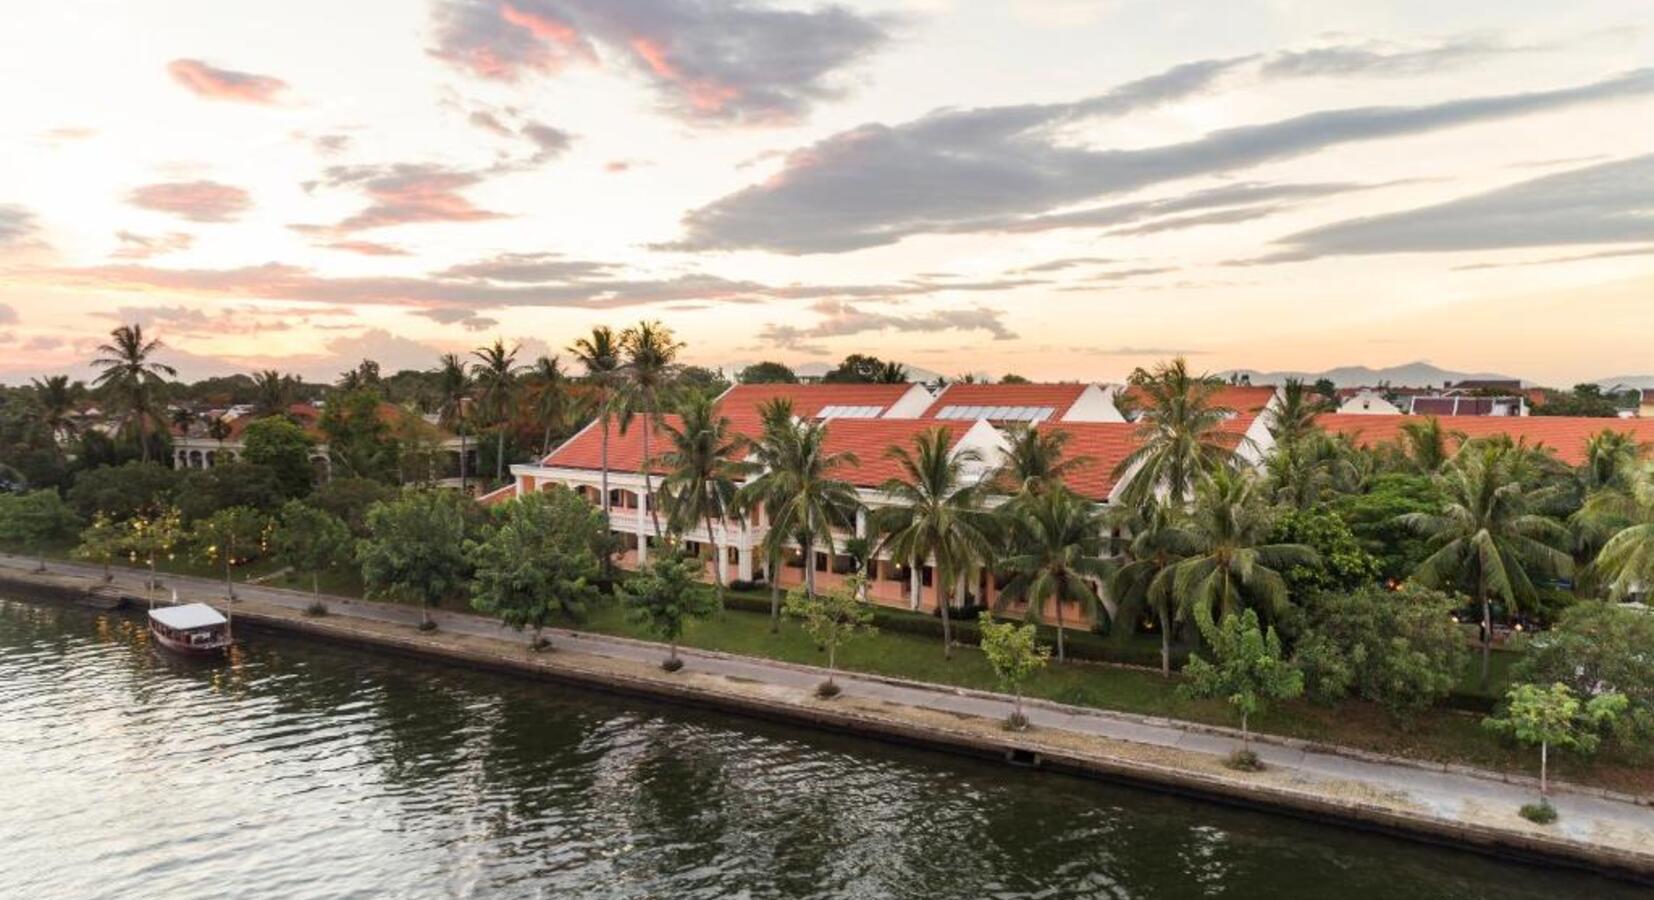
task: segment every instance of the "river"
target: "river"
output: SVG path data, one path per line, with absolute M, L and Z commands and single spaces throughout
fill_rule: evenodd
M 254 633 L 228 662 L 189 662 L 156 652 L 137 618 L 0 599 L 0 895 L 27 898 L 659 897 L 1164 898 L 1602 898 L 1647 896 L 1630 885 L 1158 794 L 425 663 Z

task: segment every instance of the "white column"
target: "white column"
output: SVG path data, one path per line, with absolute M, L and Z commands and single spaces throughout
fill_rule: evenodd
M 867 511 L 865 507 L 858 507 L 856 511 L 855 530 L 856 536 L 860 538 L 867 538 Z
M 915 610 L 919 609 L 921 597 L 922 583 L 921 569 L 917 565 L 910 570 L 910 609 Z
M 649 497 L 640 490 L 636 495 L 639 499 L 636 518 L 636 529 L 638 553 L 638 563 L 640 567 L 647 562 L 648 511 Z
M 744 581 L 752 582 L 754 573 L 753 559 L 754 555 L 753 549 L 748 542 L 744 541 L 737 547 L 738 562 L 737 579 Z

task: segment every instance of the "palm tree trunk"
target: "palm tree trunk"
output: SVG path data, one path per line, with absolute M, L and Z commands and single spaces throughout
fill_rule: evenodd
M 722 552 L 715 540 L 713 520 L 709 514 L 706 518 L 706 527 L 709 547 L 712 549 L 714 582 L 721 589 L 724 585 L 724 561 Z
M 501 422 L 500 429 L 497 439 L 496 482 L 503 481 L 503 462 L 505 431 L 505 422 Z
M 1161 628 L 1161 646 L 1162 674 L 1165 679 L 1170 677 L 1170 628 L 1168 610 L 1164 604 L 1158 611 Z
M 771 615 L 770 632 L 774 634 L 778 633 L 780 613 L 780 590 L 778 582 L 778 577 L 780 565 L 779 554 L 771 553 L 766 565 L 767 570 L 766 575 L 769 582 L 771 606 Z
M 1063 592 L 1059 590 L 1055 596 L 1057 628 L 1057 657 L 1059 662 L 1065 662 L 1065 650 L 1064 635 L 1065 631 L 1063 609 Z
M 944 658 L 950 660 L 952 644 L 951 635 L 951 625 L 949 611 L 949 600 L 944 586 L 945 580 L 940 565 L 936 565 L 933 572 L 937 594 L 938 605 L 941 616 L 944 644 Z
M 603 413 L 601 424 L 600 455 L 601 509 L 606 515 L 610 512 L 608 452 L 609 444 L 609 419 L 607 413 Z
M 1248 722 L 1248 713 L 1243 710 L 1242 715 L 1243 747 L 1243 751 L 1250 752 L 1250 736 Z
M 459 428 L 459 435 L 461 443 L 459 458 L 459 472 L 462 494 L 468 493 L 467 463 L 468 448 L 467 439 L 463 424 Z
M 1482 648 L 1481 671 L 1481 685 L 1485 688 L 1489 682 L 1491 641 L 1492 637 L 1491 622 L 1491 603 L 1484 589 L 1480 599 L 1482 614 Z
M 659 542 L 662 538 L 662 534 L 657 505 L 653 494 L 650 453 L 649 446 L 649 433 L 653 424 L 651 420 L 646 420 L 643 424 L 642 448 L 643 452 L 640 464 L 640 473 L 643 477 L 645 489 L 644 501 L 648 507 L 650 513 L 654 535 Z
M 807 596 L 814 597 L 815 593 L 815 576 L 814 545 L 813 534 L 806 534 L 803 545 L 804 583 Z

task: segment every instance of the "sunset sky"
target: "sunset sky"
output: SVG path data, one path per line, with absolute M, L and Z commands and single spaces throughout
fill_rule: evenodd
M 1647 0 L 1357 3 L 1353 0 L 792 2 L 681 0 L 310 0 L 56 0 L 8 8 L 0 75 L 0 381 L 84 368 L 90 349 L 118 322 L 153 327 L 186 378 L 268 366 L 325 379 L 368 355 L 394 371 L 503 337 L 530 356 L 557 351 L 592 325 L 660 318 L 689 342 L 688 361 L 720 367 L 772 358 L 798 365 L 865 351 L 936 371 L 1110 380 L 1166 354 L 1188 354 L 1199 368 L 1313 369 L 1427 360 L 1449 368 L 1503 372 L 1553 384 L 1654 372 L 1654 9 Z

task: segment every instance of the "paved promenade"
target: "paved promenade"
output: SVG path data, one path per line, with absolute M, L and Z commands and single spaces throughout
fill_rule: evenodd
M 1266 738 L 1254 741 L 1254 748 L 1270 768 L 1262 777 L 1233 773 L 1216 763 L 1239 745 L 1236 735 L 1226 730 L 1031 700 L 1026 711 L 1034 727 L 1026 736 L 1032 747 L 1130 758 L 1145 765 L 1193 767 L 1203 779 L 1244 786 L 1252 778 L 1257 788 L 1345 799 L 1364 808 L 1382 808 L 1451 825 L 1595 847 L 1645 859 L 1647 872 L 1654 878 L 1654 806 L 1598 791 L 1554 784 L 1552 799 L 1562 818 L 1543 829 L 1517 817 L 1514 810 L 1537 797 L 1531 779 L 1312 748 L 1297 742 Z M 929 723 L 973 722 L 987 740 L 1019 741 L 991 727 L 1010 713 L 1010 699 L 1001 695 L 840 673 L 843 696 L 829 705 L 808 696 L 824 675 L 821 669 L 683 648 L 686 672 L 704 683 L 721 678 L 719 689 L 755 691 L 822 709 L 853 709 L 875 714 L 905 711 L 928 714 Z M 660 645 L 581 632 L 548 630 L 554 649 L 566 652 L 542 654 L 548 660 L 582 657 L 612 661 L 636 677 L 656 678 L 663 649 Z M 481 616 L 436 610 L 439 634 L 468 636 L 522 656 L 525 637 Z M 420 619 L 418 608 L 326 596 L 330 612 L 325 621 L 343 623 L 352 619 L 387 626 L 415 626 Z M 266 606 L 297 613 L 313 602 L 309 593 L 238 583 L 236 608 L 251 611 Z M 164 574 L 162 596 L 176 588 L 183 600 L 205 600 L 222 606 L 223 582 Z M 117 568 L 115 583 L 125 594 L 142 596 L 145 573 Z M 53 562 L 51 573 L 102 580 L 97 567 Z M 0 571 L 19 576 L 34 569 L 33 560 L 0 554 Z

